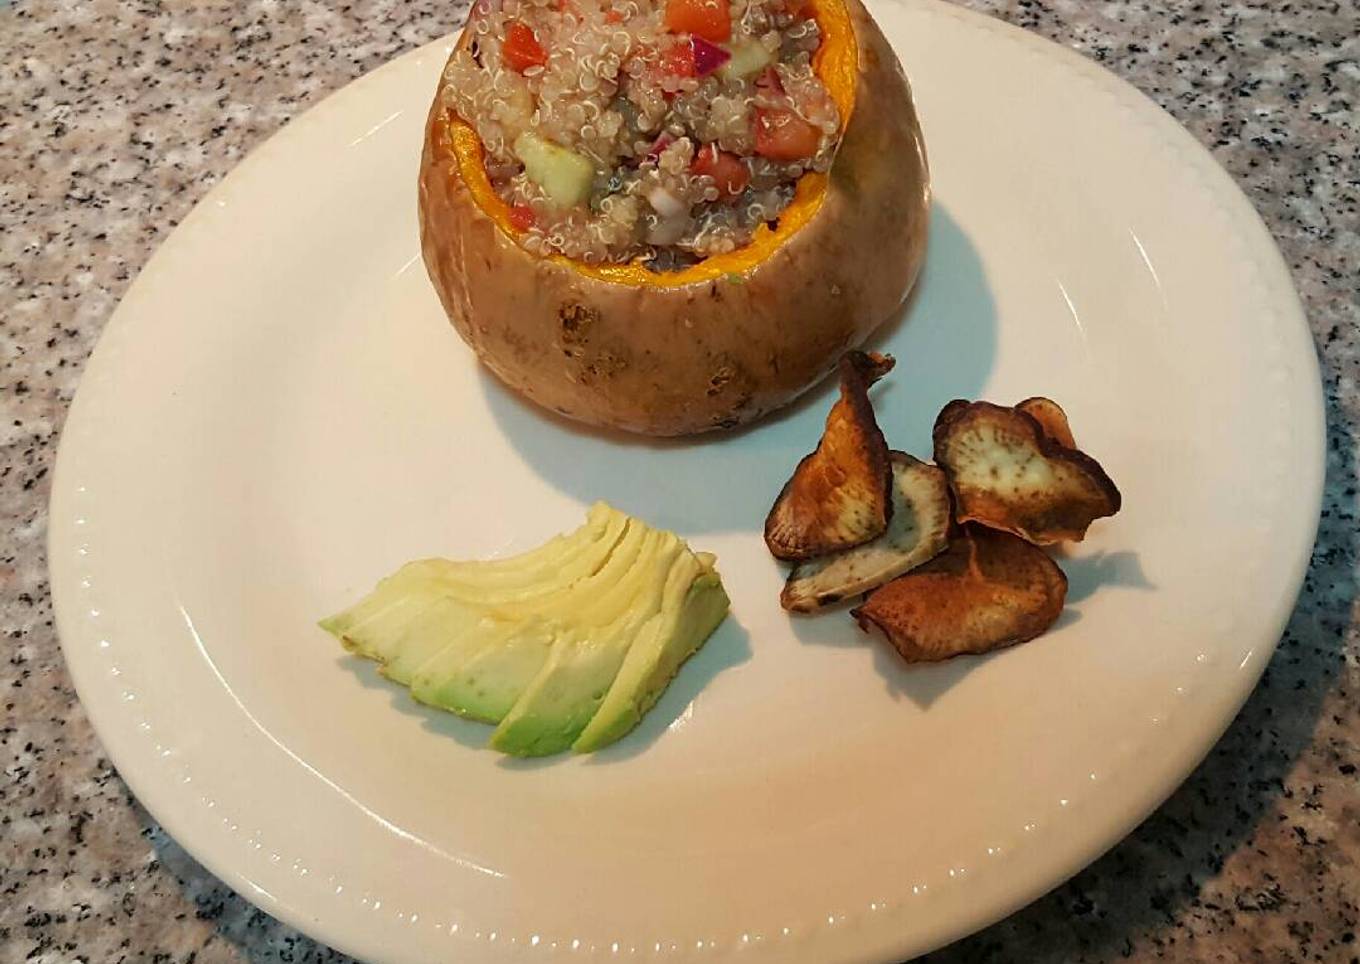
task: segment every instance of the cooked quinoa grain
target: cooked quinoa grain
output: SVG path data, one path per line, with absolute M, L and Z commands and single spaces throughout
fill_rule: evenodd
M 758 225 L 776 220 L 790 200 L 802 174 L 830 169 L 841 122 L 835 105 L 811 64 L 821 39 L 816 21 L 802 13 L 802 0 L 479 0 L 469 20 L 470 41 L 447 66 L 441 95 L 446 105 L 474 127 L 484 146 L 487 171 L 530 252 L 563 254 L 590 264 L 644 259 L 657 270 L 672 269 L 746 245 Z

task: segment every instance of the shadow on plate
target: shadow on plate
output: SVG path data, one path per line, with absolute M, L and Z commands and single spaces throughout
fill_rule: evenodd
M 1360 533 L 1357 527 L 1357 421 L 1334 396 L 1327 401 L 1328 436 L 1325 508 L 1303 589 L 1277 649 L 1252 696 L 1207 758 L 1160 808 L 1102 858 L 1042 898 L 991 927 L 919 960 L 931 964 L 1022 960 L 1035 964 L 1153 958 L 1179 945 L 1182 958 L 1196 957 L 1193 934 L 1209 935 L 1217 954 L 1281 961 L 1306 946 L 1316 959 L 1352 959 L 1341 943 L 1349 926 L 1340 896 L 1333 911 L 1317 896 L 1349 880 L 1329 839 L 1316 836 L 1317 821 L 1340 818 L 1353 799 L 1355 757 L 1341 748 L 1353 745 L 1354 707 L 1344 688 L 1347 642 L 1354 632 Z M 1128 563 L 1097 563 L 1129 574 Z M 1261 939 L 1278 934 L 1264 947 Z
M 1058 556 L 1058 560 L 1068 579 L 1067 605 L 1083 601 L 1102 588 L 1122 588 L 1146 591 L 1157 588 L 1145 575 L 1138 553 L 1131 551 L 1103 552 L 1080 558 Z
M 947 661 L 935 663 L 908 663 L 900 657 L 890 644 L 882 638 L 865 639 L 875 647 L 874 655 L 876 667 L 889 682 L 889 692 L 896 698 L 907 698 L 921 709 L 928 709 L 942 696 L 958 684 L 979 665 L 993 658 L 995 654 L 976 656 L 960 656 Z
M 961 657 L 942 663 L 908 663 L 900 657 L 892 645 L 875 632 L 861 631 L 849 611 L 860 602 L 856 599 L 838 604 L 815 616 L 788 616 L 793 633 L 802 644 L 845 649 L 869 648 L 876 670 L 884 683 L 887 694 L 894 700 L 908 699 L 924 710 L 955 685 L 984 657 Z
M 774 497 L 798 460 L 816 445 L 834 388 L 826 379 L 791 406 L 755 424 L 730 433 L 677 440 L 653 439 L 588 428 L 543 410 L 507 390 L 480 366 L 479 375 L 489 409 L 499 428 L 532 470 L 559 490 L 587 504 L 601 498 L 654 524 L 686 533 L 759 529 Z M 937 203 L 933 211 L 927 257 L 922 277 L 904 309 L 871 339 L 869 346 L 896 354 L 899 364 L 893 376 L 874 393 L 881 423 L 894 448 L 928 446 L 930 423 L 943 403 L 953 397 L 978 395 L 991 371 L 996 349 L 996 312 L 978 252 L 947 209 Z M 702 458 L 692 457 L 702 447 Z
M 408 688 L 385 678 L 379 672 L 378 664 L 371 660 L 341 653 L 337 658 L 338 662 L 356 678 L 364 688 L 381 690 L 388 694 L 392 708 L 403 715 L 416 717 L 427 730 L 449 738 L 464 746 L 476 749 L 484 749 L 492 731 L 492 726 L 461 718 L 454 714 L 425 705 L 412 698 Z

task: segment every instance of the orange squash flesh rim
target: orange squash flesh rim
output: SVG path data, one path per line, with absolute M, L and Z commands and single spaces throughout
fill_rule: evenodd
M 758 225 L 749 244 L 728 253 L 711 256 L 679 271 L 659 273 L 647 269 L 639 260 L 625 264 L 590 265 L 556 253 L 548 259 L 568 266 L 583 276 L 613 283 L 647 287 L 673 287 L 742 275 L 765 261 L 816 215 L 826 195 L 828 175 L 811 171 L 799 179 L 792 202 L 782 211 L 773 230 L 766 224 Z M 808 5 L 821 33 L 821 41 L 812 65 L 839 110 L 842 135 L 853 111 L 858 72 L 858 51 L 849 11 L 841 0 L 810 0 Z M 522 233 L 511 224 L 509 207 L 494 190 L 485 169 L 483 145 L 471 124 L 449 111 L 448 131 L 458 170 L 475 203 L 508 236 L 516 240 Z

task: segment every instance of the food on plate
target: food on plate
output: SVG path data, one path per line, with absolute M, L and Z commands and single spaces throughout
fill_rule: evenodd
M 852 548 L 795 564 L 780 597 L 783 607 L 792 612 L 813 613 L 848 598 L 859 596 L 930 560 L 946 549 L 952 521 L 950 494 L 944 473 L 939 468 L 919 461 L 902 452 L 890 452 L 893 479 L 891 520 L 885 532 L 874 540 Z
M 857 346 L 900 304 L 917 275 L 925 244 L 929 197 L 925 154 L 908 84 L 890 47 L 858 0 L 480 0 L 450 57 L 429 115 L 420 178 L 420 225 L 426 266 L 452 323 L 485 364 L 509 386 L 547 408 L 585 422 L 654 435 L 677 435 L 735 426 L 785 404 L 825 375 L 843 351 Z
M 1045 397 L 1032 397 L 1022 401 L 1015 406 L 1016 410 L 1028 414 L 1038 422 L 1044 434 L 1057 443 L 1070 449 L 1077 448 L 1065 411 L 1055 402 Z
M 894 360 L 889 356 L 851 351 L 839 363 L 840 397 L 827 416 L 824 433 L 815 451 L 801 461 L 776 500 L 765 521 L 764 538 L 771 553 L 780 560 L 801 561 L 859 545 L 879 536 L 886 530 L 893 507 L 889 450 L 875 418 L 868 392 L 870 386 L 893 368 Z
M 573 0 L 572 5 L 503 0 L 474 5 L 468 25 L 469 42 L 454 53 L 445 70 L 442 101 L 477 132 L 491 189 L 523 222 L 520 245 L 533 254 L 561 254 L 586 264 L 626 264 L 641 259 L 656 270 L 681 268 L 750 244 L 758 228 L 778 218 L 790 204 L 803 174 L 829 172 L 842 135 L 841 106 L 813 64 L 823 45 L 823 27 L 812 7 L 783 0 L 660 0 Z M 834 46 L 850 39 L 833 35 L 828 41 L 832 56 L 855 56 Z
M 1120 492 L 1096 460 L 1051 436 L 1032 413 L 989 403 L 954 400 L 939 413 L 933 432 L 935 462 L 947 472 L 956 501 L 956 518 L 961 522 L 974 521 L 1018 535 L 1040 545 L 1082 540 L 1091 521 L 1117 513 L 1121 504 Z M 1060 432 L 1067 427 L 1065 417 L 1054 428 Z
M 404 565 L 357 604 L 320 623 L 351 652 L 380 662 L 384 676 L 409 687 L 415 700 L 496 726 L 489 745 L 519 757 L 598 750 L 628 733 L 657 700 L 684 661 L 703 644 L 724 618 L 730 605 L 711 554 L 692 552 L 682 539 L 599 503 L 581 527 L 529 552 L 508 559 L 479 562 L 427 559 Z
M 851 613 L 865 632 L 876 628 L 908 662 L 933 662 L 964 654 L 980 654 L 1032 639 L 1049 629 L 1063 609 L 1067 587 L 1066 576 L 1043 550 L 1014 535 L 969 522 L 961 527 L 946 552 L 871 593 L 865 602 Z
M 577 738 L 572 748 L 579 752 L 591 752 L 617 740 L 631 730 L 654 704 L 676 673 L 681 663 L 698 648 L 725 616 L 729 601 L 712 567 L 715 561 L 711 555 L 700 553 L 684 557 L 671 572 L 659 616 L 647 624 L 625 656 L 618 673 L 598 709 Z
M 1009 409 L 986 402 L 951 401 L 938 415 L 933 432 L 936 465 L 927 465 L 902 452 L 888 452 L 871 407 L 867 388 L 893 368 L 891 357 L 850 352 L 841 360 L 841 395 L 830 412 L 818 450 L 801 462 L 766 519 L 765 538 L 772 555 L 795 562 L 780 597 L 785 610 L 814 614 L 847 598 L 869 594 L 852 615 L 866 631 L 876 626 L 909 662 L 926 662 L 1013 645 L 1039 636 L 1056 621 L 1066 598 L 1066 577 L 1037 545 L 1082 538 L 1093 519 L 1114 514 L 1121 507 L 1118 489 L 1094 460 L 1077 450 L 1065 411 L 1051 399 L 1034 396 Z M 880 504 L 881 457 L 888 457 L 888 498 Z M 829 542 L 857 538 L 849 547 L 828 549 Z

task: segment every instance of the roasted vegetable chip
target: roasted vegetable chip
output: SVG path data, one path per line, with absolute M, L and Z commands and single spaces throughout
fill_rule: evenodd
M 840 552 L 795 565 L 780 598 L 785 610 L 811 614 L 840 601 L 865 593 L 930 560 L 946 548 L 951 521 L 951 505 L 947 481 L 943 471 L 900 452 L 891 452 L 893 510 L 886 532 L 874 540 Z
M 1016 410 L 1028 414 L 1038 422 L 1044 434 L 1059 445 L 1073 450 L 1077 447 L 1065 412 L 1056 402 L 1044 397 L 1031 397 L 1015 405 Z
M 940 412 L 934 427 L 934 457 L 949 477 L 956 504 L 956 519 L 960 522 L 974 521 L 1015 534 L 1039 545 L 1082 540 L 1091 521 L 1117 513 L 1122 501 L 1117 488 L 1096 460 L 1050 436 L 1033 414 L 988 403 L 955 400 Z
M 974 524 L 963 525 L 945 553 L 878 589 L 852 614 L 866 633 L 876 627 L 909 663 L 938 661 L 965 654 L 980 654 L 1033 639 L 1051 627 L 1063 608 L 1067 587 L 1066 577 L 1055 563 L 1040 549 L 1015 536 Z
M 840 361 L 840 397 L 827 417 L 823 436 L 816 450 L 801 461 L 768 514 L 764 531 L 766 544 L 774 557 L 798 562 L 865 543 L 885 532 L 892 511 L 891 478 L 887 445 L 877 424 L 868 396 L 868 388 L 895 365 L 891 356 L 854 352 L 847 353 Z

